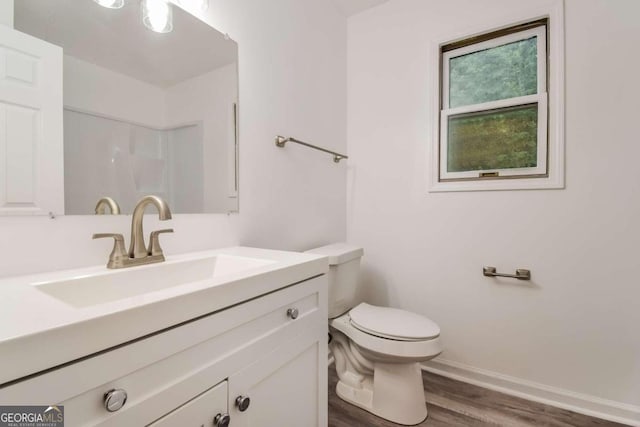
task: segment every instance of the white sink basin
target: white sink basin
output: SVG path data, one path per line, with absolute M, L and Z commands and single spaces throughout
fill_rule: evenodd
M 278 290 L 290 285 L 328 273 L 327 257 L 312 254 L 243 247 L 231 247 L 169 256 L 166 262 L 110 271 L 102 265 L 0 279 L 0 360 L 7 369 L 0 369 L 0 385 L 119 345 Z
M 36 289 L 74 307 L 81 308 L 137 296 L 181 285 L 208 280 L 261 267 L 276 262 L 271 260 L 220 254 L 206 258 L 173 262 L 168 262 L 141 267 L 133 267 L 125 269 L 111 270 L 101 275 L 84 276 L 63 280 L 38 283 L 34 284 Z

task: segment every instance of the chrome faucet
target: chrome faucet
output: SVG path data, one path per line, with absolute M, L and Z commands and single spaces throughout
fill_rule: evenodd
M 148 248 L 145 244 L 143 232 L 143 221 L 145 208 L 151 203 L 157 208 L 159 215 L 159 219 L 164 221 L 172 218 L 168 204 L 162 199 L 156 196 L 146 196 L 137 203 L 133 213 L 132 221 L 130 245 L 128 253 L 125 250 L 123 234 L 108 233 L 96 234 L 92 235 L 94 239 L 110 237 L 114 239 L 114 247 L 110 255 L 107 267 L 115 269 L 160 262 L 164 262 L 165 258 L 159 242 L 159 234 L 173 232 L 173 229 L 166 229 L 153 231 L 150 235 L 150 239 Z
M 106 208 L 108 207 L 112 215 L 118 215 L 121 213 L 119 204 L 112 198 L 106 196 L 99 199 L 95 207 L 95 215 L 101 215 L 106 214 Z

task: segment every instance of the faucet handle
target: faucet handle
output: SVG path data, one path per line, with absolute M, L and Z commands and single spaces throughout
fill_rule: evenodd
M 99 233 L 93 235 L 93 239 L 106 238 L 114 238 L 114 246 L 112 251 L 109 257 L 109 261 L 107 265 L 108 268 L 117 268 L 123 265 L 124 260 L 130 258 L 125 248 L 124 242 L 124 238 L 122 234 L 112 233 Z
M 148 255 L 152 256 L 163 255 L 163 252 L 159 240 L 159 235 L 162 233 L 172 233 L 175 231 L 172 229 L 163 229 L 161 230 L 157 230 L 150 232 L 150 239 Z

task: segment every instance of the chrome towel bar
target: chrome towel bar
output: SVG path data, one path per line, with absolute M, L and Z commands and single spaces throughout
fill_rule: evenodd
M 530 270 L 524 269 L 517 269 L 515 275 L 511 274 L 497 273 L 496 267 L 484 266 L 483 269 L 483 275 L 490 277 L 501 277 L 514 278 L 520 280 L 531 280 L 531 274 Z
M 339 163 L 343 159 L 348 159 L 348 156 L 323 148 L 289 137 L 286 138 L 282 136 L 276 136 L 275 141 L 276 146 L 281 147 L 285 147 L 286 142 L 293 142 L 313 149 L 328 153 L 333 155 L 334 157 L 333 159 L 335 163 Z

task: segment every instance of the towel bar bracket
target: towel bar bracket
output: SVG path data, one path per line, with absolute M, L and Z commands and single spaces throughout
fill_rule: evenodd
M 530 270 L 524 269 L 517 269 L 515 274 L 510 274 L 498 273 L 496 267 L 484 266 L 483 269 L 483 275 L 489 277 L 499 277 L 514 278 L 520 280 L 531 280 L 531 274 Z

